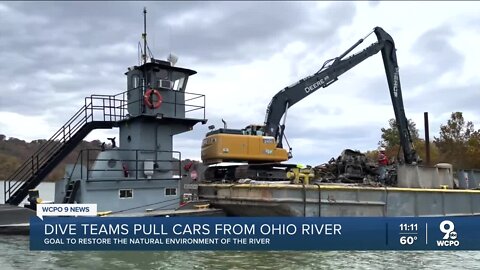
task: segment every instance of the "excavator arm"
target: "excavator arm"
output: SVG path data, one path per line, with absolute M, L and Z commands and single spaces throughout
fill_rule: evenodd
M 320 70 L 314 74 L 301 80 L 294 84 L 283 89 L 273 97 L 268 107 L 265 122 L 265 135 L 274 137 L 277 143 L 277 148 L 283 148 L 282 141 L 284 133 L 287 109 L 319 89 L 327 87 L 339 79 L 338 77 L 363 61 L 381 51 L 385 69 L 388 84 L 400 135 L 401 145 L 404 152 L 405 162 L 409 164 L 418 161 L 418 157 L 413 147 L 403 104 L 395 46 L 392 37 L 381 28 L 377 27 L 372 31 L 377 35 L 378 42 L 372 44 L 361 52 L 342 59 L 356 47 L 363 42 L 365 38 L 361 39 L 341 55 L 326 62 Z M 284 117 L 284 122 L 280 125 L 281 117 Z
M 374 31 L 378 39 L 384 41 L 384 46 L 381 52 L 382 56 L 391 98 L 398 130 L 399 130 L 400 144 L 403 150 L 405 162 L 407 164 L 421 163 L 421 160 L 414 148 L 408 124 L 408 120 L 405 114 L 401 87 L 399 75 L 399 70 L 394 42 L 391 36 L 382 29 L 377 26 Z

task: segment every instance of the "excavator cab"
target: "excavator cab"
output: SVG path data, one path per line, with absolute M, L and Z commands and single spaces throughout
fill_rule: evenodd
M 206 164 L 213 164 L 223 162 L 237 162 L 260 163 L 272 163 L 287 161 L 289 157 L 287 150 L 277 147 L 277 143 L 274 137 L 270 136 L 265 136 L 264 125 L 249 125 L 243 129 L 232 129 L 222 128 L 208 132 L 202 143 L 201 155 L 202 161 Z

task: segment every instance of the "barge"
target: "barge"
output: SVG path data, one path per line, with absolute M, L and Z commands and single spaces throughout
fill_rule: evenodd
M 265 182 L 266 181 L 250 181 L 250 183 L 212 183 L 199 185 L 199 195 L 201 199 L 209 200 L 213 207 L 223 209 L 227 215 L 236 216 L 291 216 L 314 217 L 337 217 L 341 216 L 360 217 L 364 216 L 385 217 L 424 217 L 447 216 L 480 216 L 480 171 L 458 171 L 455 178 L 451 167 L 443 164 L 436 167 L 404 165 L 398 167 L 398 183 L 396 187 L 382 186 L 371 186 L 360 184 L 334 183 L 302 184 Z

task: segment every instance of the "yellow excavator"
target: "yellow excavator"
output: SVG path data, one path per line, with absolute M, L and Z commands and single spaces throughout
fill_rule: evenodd
M 268 162 L 280 162 L 289 160 L 289 153 L 283 148 L 278 146 L 277 140 L 273 136 L 269 136 L 265 134 L 263 125 L 250 125 L 240 130 L 223 128 L 212 131 L 208 133 L 202 144 L 202 159 L 205 164 L 213 164 L 223 162 L 248 162 L 252 163 L 259 162 L 263 163 Z
M 268 106 L 264 125 L 250 125 L 242 129 L 229 129 L 224 121 L 224 127 L 208 132 L 202 142 L 201 157 L 204 163 L 210 165 L 205 172 L 205 179 L 213 181 L 226 180 L 235 180 L 245 178 L 250 178 L 260 180 L 286 180 L 290 178 L 288 175 L 292 168 L 297 168 L 296 164 L 284 164 L 280 162 L 289 160 L 292 156 L 290 147 L 288 151 L 282 147 L 288 108 L 319 89 L 326 87 L 337 81 L 339 76 L 371 56 L 381 51 L 391 98 L 397 123 L 399 128 L 401 145 L 404 153 L 405 163 L 410 164 L 418 161 L 419 157 L 414 150 L 408 126 L 408 122 L 404 111 L 395 46 L 392 37 L 380 27 L 377 27 L 365 37 L 361 39 L 338 57 L 326 61 L 319 71 L 278 92 L 272 99 Z M 343 59 L 348 54 L 368 37 L 371 33 L 375 33 L 378 40 L 360 52 Z M 237 162 L 248 163 L 245 165 L 214 165 L 226 162 Z

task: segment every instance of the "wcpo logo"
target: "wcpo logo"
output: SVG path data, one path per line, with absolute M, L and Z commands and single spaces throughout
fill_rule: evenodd
M 440 223 L 439 228 L 442 233 L 444 233 L 443 240 L 437 240 L 437 246 L 459 246 L 460 244 L 458 240 L 457 241 L 458 234 L 454 231 L 455 227 L 455 226 L 453 222 L 449 220 L 445 220 Z

